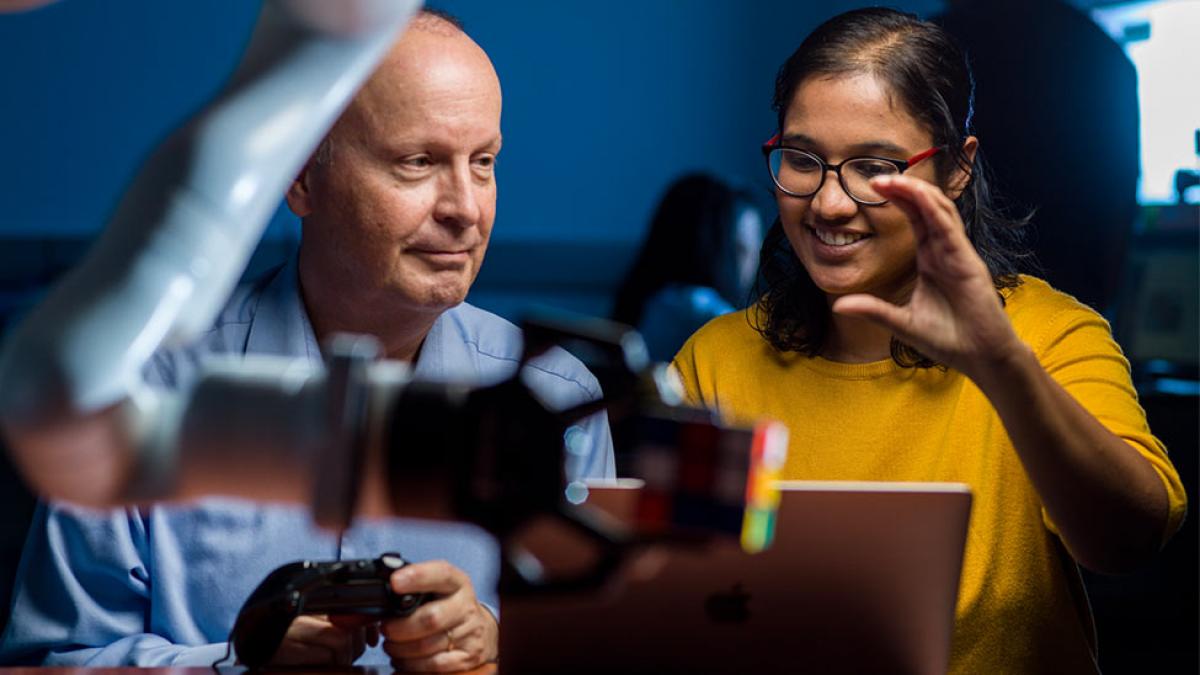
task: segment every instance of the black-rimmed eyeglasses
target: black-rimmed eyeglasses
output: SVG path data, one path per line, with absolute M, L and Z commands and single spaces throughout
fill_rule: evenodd
M 945 146 L 936 146 L 903 160 L 872 156 L 860 156 L 848 158 L 837 164 L 830 164 L 820 157 L 808 151 L 779 145 L 779 135 L 775 134 L 762 148 L 774 184 L 781 191 L 790 196 L 804 198 L 814 195 L 822 189 L 828 171 L 834 171 L 843 189 L 855 202 L 865 205 L 881 205 L 889 201 L 872 187 L 871 179 L 878 176 L 899 175 L 909 168 L 939 152 Z

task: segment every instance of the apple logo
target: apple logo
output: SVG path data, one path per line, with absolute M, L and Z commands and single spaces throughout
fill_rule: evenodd
M 748 603 L 751 597 L 743 588 L 741 583 L 736 583 L 730 591 L 724 592 L 720 591 L 712 594 L 705 600 L 705 612 L 712 621 L 719 623 L 744 623 L 750 618 Z

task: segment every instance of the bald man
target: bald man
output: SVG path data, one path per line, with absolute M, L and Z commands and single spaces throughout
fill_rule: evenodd
M 520 331 L 506 321 L 463 302 L 483 260 L 496 212 L 496 158 L 501 149 L 499 81 L 488 57 L 450 18 L 424 11 L 413 22 L 328 135 L 287 194 L 287 204 L 303 221 L 298 257 L 236 292 L 211 331 L 190 348 L 157 355 L 147 379 L 162 386 L 183 387 L 195 379 L 198 365 L 215 354 L 272 353 L 321 361 L 320 343 L 336 331 L 376 335 L 391 359 L 410 362 L 418 378 L 491 383 L 511 375 L 521 351 Z M 213 499 L 194 505 L 138 508 L 88 515 L 53 504 L 40 505 L 23 555 L 10 624 L 0 643 L 0 663 L 119 665 L 209 665 L 222 657 L 238 610 L 249 593 L 272 569 L 291 561 L 371 558 L 395 550 L 414 563 L 390 579 L 396 593 L 432 593 L 436 597 L 411 616 L 375 624 L 311 615 L 295 619 L 272 663 L 279 665 L 342 665 L 392 662 L 398 669 L 432 672 L 470 669 L 497 657 L 498 547 L 483 531 L 468 525 L 399 520 L 359 522 L 339 535 L 317 529 L 304 509 Z M 541 398 L 563 408 L 600 395 L 596 381 L 578 361 L 559 351 L 537 362 L 527 375 Z M 614 470 L 607 420 L 598 415 L 571 432 L 568 478 L 612 477 Z

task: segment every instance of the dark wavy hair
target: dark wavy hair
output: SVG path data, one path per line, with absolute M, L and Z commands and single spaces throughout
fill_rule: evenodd
M 717 274 L 718 267 L 726 262 L 721 253 L 729 247 L 736 228 L 736 220 L 743 209 L 754 206 L 754 200 L 748 192 L 730 185 L 709 174 L 693 173 L 682 176 L 672 183 L 658 205 L 645 240 L 635 261 L 618 289 L 612 316 L 614 320 L 635 326 L 640 322 L 646 301 L 655 293 L 670 283 L 721 289 Z M 742 306 L 749 298 L 724 298 L 735 306 Z
M 997 292 L 1020 285 L 1017 266 L 1028 258 L 1021 244 L 1021 228 L 1029 222 L 1029 216 L 1011 218 L 999 208 L 989 188 L 989 176 L 980 152 L 971 160 L 963 150 L 963 143 L 972 132 L 974 84 L 965 53 L 942 27 L 907 13 L 881 8 L 867 8 L 839 14 L 816 28 L 782 66 L 777 75 L 773 103 L 780 131 L 796 89 L 809 78 L 869 74 L 884 82 L 906 111 L 931 134 L 934 144 L 947 149 L 933 157 L 939 181 L 945 181 L 957 166 L 969 172 L 969 183 L 955 202 L 970 239 L 992 276 Z M 759 299 L 750 322 L 775 349 L 817 356 L 827 339 L 831 320 L 826 297 L 811 279 L 793 251 L 777 218 L 765 237 L 760 256 Z M 905 367 L 931 367 L 939 364 L 893 337 L 891 348 L 892 360 Z

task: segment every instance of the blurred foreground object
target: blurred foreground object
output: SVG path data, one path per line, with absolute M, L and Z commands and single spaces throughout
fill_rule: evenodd
M 338 12 L 311 0 L 267 0 L 243 60 L 226 89 L 213 103 L 172 135 L 148 158 L 92 251 L 13 332 L 0 355 L 0 418 L 18 468 L 39 494 L 96 505 L 222 490 L 229 482 L 227 458 L 217 449 L 177 443 L 178 426 L 186 413 L 181 399 L 145 388 L 140 381 L 140 370 L 159 347 L 185 343 L 209 326 L 238 279 L 278 200 L 332 123 L 371 72 L 418 5 L 417 1 L 357 0 L 337 4 Z M 275 462 L 277 471 L 307 471 L 302 462 Z M 306 483 L 307 474 L 281 478 L 284 485 Z M 269 497 L 299 497 L 294 487 Z M 291 384 L 279 367 L 277 382 Z M 176 467 L 189 465 L 176 482 Z

